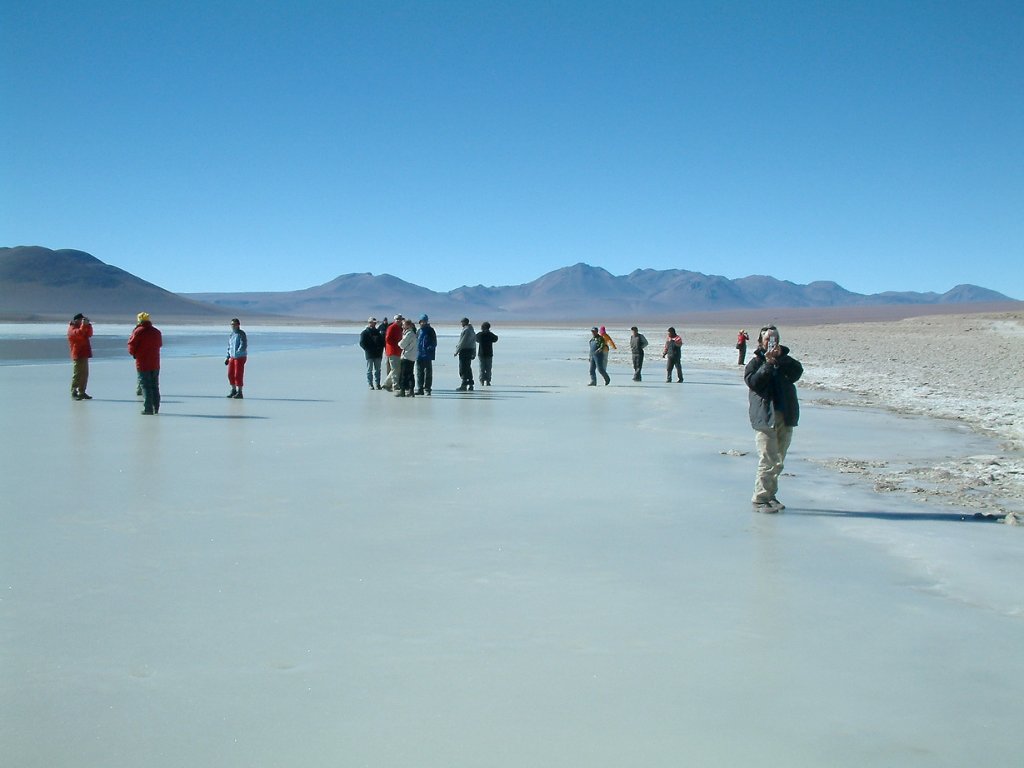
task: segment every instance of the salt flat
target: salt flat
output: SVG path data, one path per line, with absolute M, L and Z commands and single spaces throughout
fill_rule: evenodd
M 261 354 L 253 331 L 245 401 L 227 400 L 223 362 L 217 357 L 164 360 L 161 415 L 141 417 L 131 360 L 94 362 L 87 404 L 67 398 L 70 365 L 0 367 L 3 493 L 0 505 L 0 741 L 6 764 L 20 766 L 525 766 L 945 766 L 1014 764 L 1024 746 L 1017 709 L 1024 680 L 1021 530 L 975 519 L 971 510 L 923 505 L 908 496 L 875 494 L 860 476 L 830 472 L 819 460 L 834 456 L 917 462 L 997 449 L 959 424 L 816 404 L 809 391 L 780 493 L 789 508 L 779 516 L 755 516 L 748 505 L 756 460 L 739 370 L 685 368 L 685 385 L 665 385 L 657 359 L 640 385 L 619 365 L 609 387 L 586 388 L 586 332 L 498 329 L 493 388 L 459 395 L 453 338 L 441 337 L 433 398 L 400 399 L 367 389 L 357 348 Z

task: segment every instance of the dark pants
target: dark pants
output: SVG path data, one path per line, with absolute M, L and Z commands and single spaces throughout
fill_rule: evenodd
M 737 346 L 738 354 L 738 365 L 744 365 L 745 361 L 746 351 L 746 344 L 742 344 Z
M 159 369 L 156 370 L 139 372 L 139 378 L 144 397 L 144 413 L 158 413 L 160 405 L 159 378 Z
M 415 363 L 413 360 L 402 359 L 400 365 L 399 391 L 404 391 L 413 392 L 415 385 L 414 375 Z
M 491 374 L 493 357 L 489 356 L 479 356 L 479 379 L 482 384 L 485 383 L 490 384 L 491 380 Z
M 683 382 L 683 376 L 681 368 L 681 356 L 669 356 L 667 359 L 667 381 L 671 381 L 673 371 L 676 372 L 678 382 Z
M 474 350 L 459 350 L 458 354 L 459 362 L 459 371 L 461 379 L 463 385 L 473 386 L 474 382 L 472 367 L 472 362 L 474 355 Z
M 415 364 L 417 383 L 417 390 L 421 392 L 432 390 L 432 360 L 417 360 Z
M 632 360 L 634 371 L 634 381 L 641 381 L 641 375 L 644 358 L 644 351 L 641 349 L 632 352 Z

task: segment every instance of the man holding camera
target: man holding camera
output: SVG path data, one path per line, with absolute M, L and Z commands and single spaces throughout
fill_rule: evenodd
M 77 313 L 69 324 L 67 335 L 71 357 L 73 364 L 71 387 L 71 397 L 76 400 L 88 400 L 93 399 L 86 392 L 89 375 L 89 359 L 92 355 L 91 344 L 90 340 L 93 334 L 93 328 L 90 320 L 81 313 Z
M 799 361 L 789 356 L 789 348 L 779 344 L 779 333 L 775 326 L 769 325 L 761 329 L 756 350 L 745 368 L 744 379 L 748 387 L 749 413 L 750 422 L 755 434 L 758 456 L 758 464 L 752 503 L 754 512 L 777 513 L 786 507 L 777 499 L 778 479 L 784 467 L 785 458 L 792 439 L 793 428 L 797 426 L 799 417 L 799 405 L 795 383 L 802 376 L 803 368 Z

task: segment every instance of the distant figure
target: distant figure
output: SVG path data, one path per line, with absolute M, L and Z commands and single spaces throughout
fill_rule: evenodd
M 683 383 L 683 375 L 681 369 L 681 355 L 682 339 L 676 332 L 674 327 L 667 328 L 667 336 L 662 356 L 667 362 L 667 374 L 666 383 L 671 383 L 673 371 L 677 376 L 677 383 Z
M 738 351 L 738 365 L 744 365 L 749 337 L 748 333 L 744 329 L 740 329 L 737 337 L 736 348 Z
M 493 344 L 498 341 L 498 337 L 490 330 L 491 324 L 486 321 L 482 323 L 480 332 L 476 334 L 476 339 L 478 347 L 477 354 L 479 361 L 479 379 L 482 386 L 491 386 L 491 380 L 493 356 Z
M 792 438 L 793 428 L 797 426 L 799 417 L 799 405 L 795 383 L 802 375 L 803 369 L 800 362 L 789 356 L 789 348 L 780 345 L 778 330 L 770 324 L 760 330 L 757 349 L 745 369 L 744 378 L 748 387 L 749 419 L 755 434 L 758 457 L 758 464 L 752 501 L 753 511 L 777 513 L 786 507 L 777 499 L 778 482 Z
M 75 400 L 88 400 L 93 399 L 86 392 L 89 376 L 89 359 L 92 355 L 91 344 L 90 340 L 93 334 L 93 328 L 89 319 L 79 312 L 70 322 L 67 332 L 67 336 L 72 364 L 71 397 Z
M 377 319 L 372 317 L 367 320 L 367 326 L 360 334 L 359 346 L 363 349 L 366 363 L 366 377 L 370 389 L 381 390 L 381 369 L 385 340 L 377 328 Z
M 415 397 L 415 382 L 414 371 L 417 354 L 417 336 L 415 328 L 411 320 L 405 319 L 403 323 L 403 335 L 399 343 L 401 352 L 400 366 L 396 397 Z
M 640 333 L 637 326 L 631 326 L 630 347 L 634 372 L 633 381 L 639 382 L 642 381 L 642 370 L 645 354 L 645 350 L 648 345 L 648 341 L 644 335 Z
M 128 340 L 128 351 L 135 360 L 136 366 L 144 397 L 143 415 L 154 415 L 159 412 L 160 402 L 159 381 L 160 359 L 160 349 L 162 345 L 162 334 L 152 323 L 148 313 L 141 311 L 138 315 L 138 324 Z
M 398 389 L 398 382 L 401 372 L 401 355 L 402 351 L 399 345 L 403 335 L 403 319 L 401 314 L 396 314 L 393 322 L 387 328 L 385 335 L 385 355 L 387 356 L 390 369 L 384 388 L 388 390 Z
M 605 326 L 600 326 L 599 332 L 606 345 L 606 368 L 610 358 L 611 350 L 617 350 L 617 345 L 607 332 Z
M 606 370 L 606 357 L 608 348 L 607 343 L 599 331 L 597 326 L 591 328 L 592 337 L 589 341 L 590 382 L 587 386 L 596 386 L 597 382 L 596 373 L 600 372 L 606 386 L 610 383 L 610 378 Z
M 416 376 L 417 380 L 416 394 L 421 395 L 425 394 L 429 396 L 432 392 L 432 364 L 436 356 L 437 337 L 435 331 L 429 323 L 429 315 L 423 314 L 419 321 L 419 332 L 417 336 Z
M 230 323 L 231 329 L 229 336 L 225 364 L 227 368 L 227 376 L 232 388 L 227 397 L 237 399 L 243 399 L 244 369 L 247 358 L 247 335 L 240 327 L 240 322 L 238 318 L 233 318 Z
M 473 391 L 474 385 L 472 362 L 476 354 L 476 345 L 475 332 L 468 318 L 463 317 L 461 321 L 462 329 L 456 348 L 454 356 L 459 357 L 459 370 L 461 382 L 456 391 Z

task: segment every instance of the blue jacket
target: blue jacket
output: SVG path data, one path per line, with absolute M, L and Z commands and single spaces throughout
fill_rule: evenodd
M 434 360 L 436 351 L 437 341 L 436 333 L 432 327 L 426 322 L 420 329 L 417 339 L 417 360 Z

